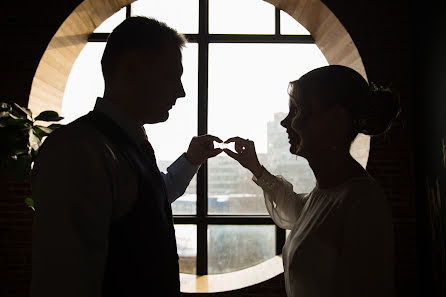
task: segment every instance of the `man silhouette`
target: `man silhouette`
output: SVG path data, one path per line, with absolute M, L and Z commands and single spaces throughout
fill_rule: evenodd
M 178 98 L 186 96 L 180 79 L 182 74 L 181 50 L 185 43 L 184 37 L 163 23 L 143 17 L 131 17 L 122 22 L 110 35 L 101 61 L 105 85 L 104 98 L 98 98 L 93 111 L 51 134 L 44 143 L 35 162 L 31 176 L 31 182 L 36 211 L 33 229 L 33 251 L 31 297 L 72 296 L 82 297 L 93 296 L 168 296 L 179 296 L 179 277 L 178 258 L 170 203 L 183 194 L 190 181 L 202 163 L 208 158 L 218 155 L 222 150 L 213 148 L 213 141 L 221 142 L 220 138 L 210 135 L 194 137 L 191 141 L 188 150 L 169 167 L 166 174 L 159 172 L 154 153 L 143 128 L 144 124 L 167 121 L 170 110 Z M 166 135 L 166 146 L 169 138 L 176 135 Z

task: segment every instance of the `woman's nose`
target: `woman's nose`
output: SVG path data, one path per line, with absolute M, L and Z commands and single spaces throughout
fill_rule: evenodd
M 288 116 L 280 122 L 280 125 L 285 128 L 289 127 L 288 126 L 288 121 L 289 123 L 288 117 Z

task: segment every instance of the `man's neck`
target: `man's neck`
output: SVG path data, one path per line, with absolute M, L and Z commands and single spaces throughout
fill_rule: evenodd
M 118 94 L 116 93 L 106 92 L 102 98 L 104 99 L 102 100 L 107 100 L 110 102 L 119 109 L 121 113 L 123 113 L 130 119 L 137 122 L 140 126 L 143 126 L 144 124 L 137 116 L 133 106 L 128 103 L 132 101 L 133 100 L 128 100 L 127 96 Z M 126 100 L 123 99 L 125 98 Z

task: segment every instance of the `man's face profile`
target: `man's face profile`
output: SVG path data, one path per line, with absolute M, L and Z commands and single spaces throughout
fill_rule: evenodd
M 166 45 L 166 49 L 159 52 L 155 52 L 146 50 L 139 50 L 134 52 L 128 56 L 129 69 L 127 73 L 129 77 L 125 78 L 129 84 L 129 94 L 135 104 L 135 111 L 138 115 L 138 118 L 145 123 L 154 123 L 163 122 L 167 120 L 169 116 L 169 111 L 176 102 L 177 99 L 186 95 L 181 81 L 183 70 L 181 59 L 182 58 L 180 49 L 171 45 Z

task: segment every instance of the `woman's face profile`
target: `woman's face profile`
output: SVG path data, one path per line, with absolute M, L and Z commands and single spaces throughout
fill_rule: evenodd
M 307 158 L 315 154 L 323 147 L 327 146 L 326 140 L 331 137 L 334 132 L 332 128 L 336 125 L 331 116 L 330 117 L 332 109 L 326 110 L 322 107 L 320 99 L 316 96 L 305 96 L 301 93 L 296 92 L 294 96 L 290 96 L 289 105 L 289 112 L 286 118 L 280 124 L 285 128 L 288 135 L 290 146 L 290 153 Z
M 287 135 L 288 133 L 288 137 L 290 145 L 290 152 L 297 155 L 299 146 L 300 146 L 301 140 L 301 139 L 297 132 L 292 128 L 292 124 L 295 118 L 298 117 L 301 112 L 301 111 L 298 110 L 298 107 L 295 102 L 293 98 L 290 97 L 289 104 L 289 111 L 286 117 L 281 122 L 281 126 L 283 126 L 286 130 Z

